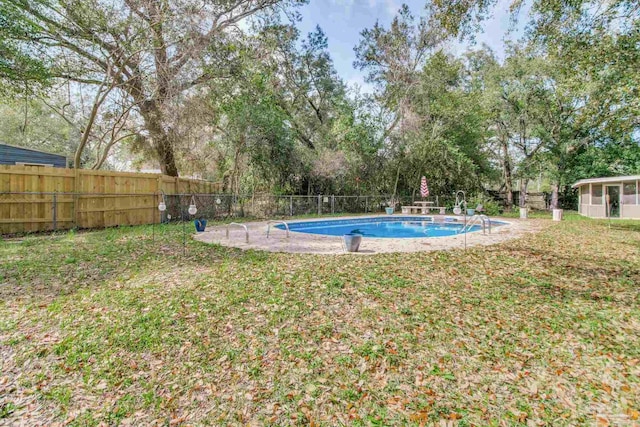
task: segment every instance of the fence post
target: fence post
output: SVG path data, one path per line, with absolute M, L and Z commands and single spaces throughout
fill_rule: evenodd
M 368 196 L 365 196 L 365 213 L 368 213 Z
M 76 228 L 80 228 L 79 213 L 79 206 L 80 200 L 79 196 L 80 182 L 80 172 L 78 168 L 78 165 L 74 165 L 74 178 L 73 213 L 72 212 L 73 226 Z
M 318 214 L 320 217 L 322 210 L 321 205 L 322 199 L 322 195 L 320 194 L 316 197 L 318 197 Z
M 335 199 L 335 195 L 332 195 L 331 202 L 331 212 L 332 214 L 336 213 L 334 211 Z
M 55 191 L 53 195 L 52 212 L 52 216 L 53 230 L 56 231 L 57 229 L 57 194 Z
M 293 196 L 290 196 L 290 216 L 293 216 Z
M 158 198 L 156 198 L 155 194 L 154 195 L 154 204 L 155 204 L 160 201 L 162 196 L 160 193 L 164 191 L 163 187 L 162 174 L 158 174 L 156 184 L 157 189 L 154 193 L 158 194 L 159 194 Z M 165 213 L 160 211 L 159 214 L 159 223 L 161 224 L 163 221 Z M 154 213 L 154 217 L 153 221 L 155 224 L 155 211 Z

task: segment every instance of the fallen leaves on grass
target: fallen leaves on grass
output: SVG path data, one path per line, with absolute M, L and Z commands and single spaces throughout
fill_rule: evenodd
M 638 230 L 607 229 L 603 222 L 563 222 L 537 234 L 498 245 L 461 251 L 379 255 L 368 257 L 331 257 L 244 252 L 189 242 L 187 258 L 181 257 L 181 235 L 170 227 L 158 243 L 146 238 L 148 227 L 28 240 L 30 244 L 0 242 L 0 256 L 6 253 L 0 304 L 0 424 L 137 425 L 144 424 L 289 425 L 383 424 L 445 425 L 470 424 L 572 425 L 593 423 L 597 413 L 611 424 L 618 416 L 637 421 L 640 396 L 638 339 L 640 335 Z

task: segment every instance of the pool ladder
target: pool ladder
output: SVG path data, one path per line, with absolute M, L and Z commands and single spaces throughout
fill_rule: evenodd
M 233 222 L 226 225 L 226 238 L 229 239 L 230 237 L 230 229 L 229 231 L 230 226 L 238 226 L 244 228 L 245 232 L 245 239 L 246 243 L 249 243 L 249 234 L 247 226 L 245 224 L 235 223 L 237 222 Z
M 485 215 L 474 215 L 468 220 L 464 226 L 457 234 L 463 233 L 470 230 L 473 225 L 482 224 L 483 234 L 486 234 L 488 228 L 489 235 L 491 232 L 491 221 L 489 217 Z
M 266 237 L 269 238 L 270 232 L 270 228 L 272 224 L 283 224 L 285 228 L 286 232 L 286 238 L 289 238 L 289 227 L 287 223 L 287 222 L 279 220 L 271 220 L 266 223 L 268 224 Z

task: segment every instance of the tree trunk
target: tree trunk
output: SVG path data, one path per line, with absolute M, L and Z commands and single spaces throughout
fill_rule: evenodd
M 506 200 L 505 204 L 507 209 L 511 209 L 513 206 L 513 185 L 511 176 L 509 170 L 509 176 L 505 178 L 505 184 Z
M 401 164 L 399 164 L 398 167 L 395 180 L 392 198 L 392 202 L 395 203 L 395 202 L 397 191 L 401 166 Z M 394 207 L 395 209 L 395 205 L 391 207 Z
M 230 193 L 230 172 L 228 171 L 226 171 L 223 176 L 222 178 L 222 182 L 223 186 L 222 191 L 224 193 Z
M 165 132 L 155 135 L 150 131 L 154 142 L 154 146 L 158 155 L 158 159 L 160 163 L 160 167 L 163 174 L 170 176 L 177 177 L 178 173 L 174 155 L 173 145 L 170 140 L 170 138 Z
M 145 127 L 149 132 L 150 137 L 152 138 L 153 146 L 157 154 L 157 159 L 159 162 L 162 173 L 171 176 L 178 177 L 178 171 L 175 159 L 173 143 L 170 133 L 166 131 L 163 125 L 162 115 L 156 102 L 152 101 L 146 101 L 140 106 L 140 111 L 145 123 Z
M 113 85 L 105 90 L 104 87 L 110 78 L 110 73 L 108 73 L 104 83 L 101 84 L 96 93 L 94 101 L 87 124 L 84 127 L 81 138 L 74 157 L 74 168 L 79 169 L 80 167 L 81 157 L 84 150 L 88 143 L 92 128 L 98 114 L 98 112 L 107 95 L 113 87 Z
M 231 186 L 232 193 L 235 195 L 239 195 L 239 164 L 240 152 L 244 145 L 245 139 L 244 135 L 242 135 L 240 145 L 237 146 L 234 153 L 233 166 L 231 178 L 232 181 Z
M 551 205 L 551 209 L 558 209 L 559 207 L 559 184 L 555 182 L 552 186 Z
M 519 206 L 522 208 L 526 207 L 527 196 L 527 192 L 528 184 L 529 180 L 525 178 L 521 178 L 520 183 L 520 189 Z
M 513 205 L 513 180 L 511 167 L 511 163 L 509 158 L 508 147 L 507 143 L 502 143 L 503 165 L 503 175 L 505 187 L 506 195 L 506 208 L 511 209 Z

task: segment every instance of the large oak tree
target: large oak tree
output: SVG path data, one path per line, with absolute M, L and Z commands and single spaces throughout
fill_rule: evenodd
M 49 1 L 19 0 L 5 0 L 12 12 L 32 25 L 32 31 L 19 33 L 14 39 L 44 49 L 52 77 L 66 79 L 97 87 L 96 91 L 124 92 L 143 120 L 145 131 L 140 135 L 153 149 L 164 173 L 174 176 L 178 175 L 174 145 L 174 127 L 169 110 L 182 107 L 185 99 L 203 84 L 217 78 L 228 78 L 234 74 L 233 64 L 237 51 L 234 41 L 241 30 L 237 25 L 243 20 L 260 12 L 271 10 L 282 2 L 278 0 L 223 0 L 203 1 L 191 0 L 177 1 L 155 0 L 53 0 Z

